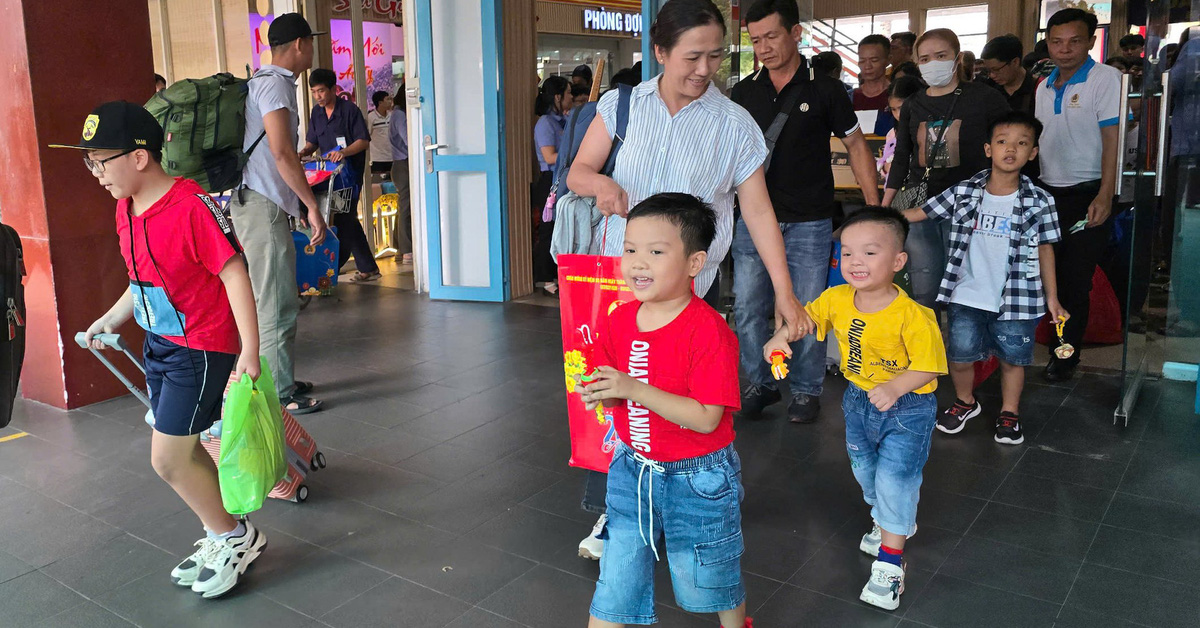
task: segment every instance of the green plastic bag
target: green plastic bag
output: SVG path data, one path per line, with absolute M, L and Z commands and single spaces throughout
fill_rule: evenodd
M 219 460 L 218 465 L 220 488 L 224 507 L 230 514 L 243 515 L 260 509 L 268 494 L 286 473 L 285 440 L 281 408 L 266 359 L 261 358 L 262 372 L 256 383 L 247 375 L 230 385 L 223 409 Z

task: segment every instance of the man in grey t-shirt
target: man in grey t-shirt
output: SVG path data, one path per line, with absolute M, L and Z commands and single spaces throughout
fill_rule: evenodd
M 294 381 L 294 349 L 299 305 L 295 279 L 296 253 L 288 217 L 311 229 L 311 243 L 320 244 L 325 238 L 326 226 L 297 154 L 299 121 L 295 77 L 312 66 L 314 33 L 305 19 L 296 12 L 277 16 L 267 32 L 273 63 L 263 66 L 249 83 L 244 148 L 251 153 L 243 175 L 243 187 L 232 196 L 231 211 L 235 229 L 245 251 L 256 302 L 262 355 L 268 359 L 281 401 L 293 415 L 317 411 L 322 403 L 305 395 L 312 389 L 311 383 Z

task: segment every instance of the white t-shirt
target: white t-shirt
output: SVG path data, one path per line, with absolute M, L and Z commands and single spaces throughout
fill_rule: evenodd
M 371 162 L 393 162 L 393 150 L 389 138 L 390 115 L 381 115 L 375 110 L 368 112 L 368 124 L 370 131 L 370 143 L 369 154 Z
M 1035 109 L 1037 117 L 1044 124 L 1044 130 L 1039 140 L 1041 180 L 1049 186 L 1064 187 L 1101 179 L 1102 167 L 1102 142 L 1100 129 L 1118 124 L 1120 114 L 1120 96 L 1121 74 L 1115 67 L 1099 64 L 1089 58 L 1059 90 L 1053 86 L 1059 75 L 1057 68 L 1037 87 Z
M 976 221 L 970 239 L 966 257 L 961 270 L 962 278 L 955 287 L 951 297 L 952 303 L 991 312 L 999 312 L 1003 297 L 1003 293 L 1010 267 L 1009 258 L 1011 243 L 1014 208 L 1018 204 L 1017 192 L 1003 196 L 995 196 L 985 191 L 981 205 L 976 213 Z

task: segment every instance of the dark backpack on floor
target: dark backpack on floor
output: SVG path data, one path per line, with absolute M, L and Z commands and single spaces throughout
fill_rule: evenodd
M 0 428 L 6 427 L 10 422 L 20 377 L 25 350 L 25 308 L 23 280 L 25 273 L 21 240 L 16 231 L 9 226 L 0 224 L 0 305 L 6 313 L 5 329 L 0 332 L 0 405 Z

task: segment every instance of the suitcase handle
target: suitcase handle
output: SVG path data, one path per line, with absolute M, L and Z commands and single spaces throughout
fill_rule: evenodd
M 93 339 L 101 342 L 106 346 L 110 348 L 125 352 L 129 351 L 128 347 L 124 340 L 119 334 L 111 333 L 102 333 L 93 335 Z M 89 348 L 86 338 L 86 332 L 78 332 L 75 337 L 76 343 L 82 348 Z
M 121 372 L 106 356 L 86 342 L 86 332 L 80 332 L 75 335 L 75 342 L 82 348 L 88 349 L 95 356 L 126 386 L 128 390 L 146 406 L 150 407 L 151 403 L 148 395 Z M 139 360 L 130 352 L 127 344 L 119 334 L 95 334 L 92 339 L 101 341 L 105 346 L 123 352 L 144 375 L 145 369 Z

